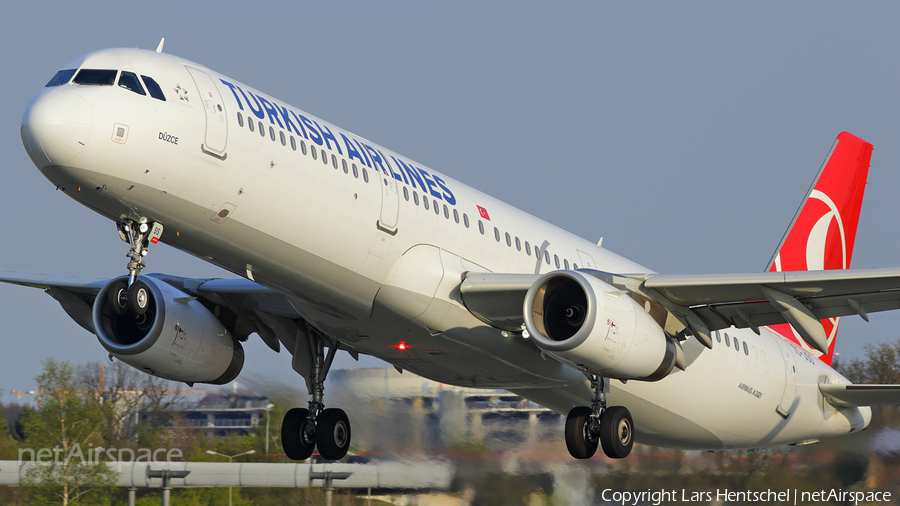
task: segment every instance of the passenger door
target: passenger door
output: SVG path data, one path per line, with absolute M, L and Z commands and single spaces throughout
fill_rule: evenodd
M 200 149 L 206 153 L 224 160 L 226 155 L 225 151 L 227 140 L 227 126 L 225 104 L 211 76 L 202 70 L 191 67 L 187 67 L 197 87 L 202 104 L 205 112 L 206 124 L 205 140 Z

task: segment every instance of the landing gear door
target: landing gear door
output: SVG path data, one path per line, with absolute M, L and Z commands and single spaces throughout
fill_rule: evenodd
M 794 352 L 791 348 L 791 344 L 782 339 L 777 339 L 781 353 L 781 361 L 783 362 L 785 371 L 785 386 L 782 398 L 776 410 L 777 413 L 786 419 L 790 414 L 794 406 L 797 392 L 797 368 L 795 360 Z
M 197 87 L 205 113 L 206 125 L 205 140 L 200 149 L 209 154 L 224 159 L 227 139 L 227 125 L 224 101 L 209 74 L 199 69 L 187 67 Z

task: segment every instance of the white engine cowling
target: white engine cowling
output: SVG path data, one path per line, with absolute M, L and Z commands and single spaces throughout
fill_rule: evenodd
M 111 355 L 143 372 L 166 379 L 189 383 L 225 384 L 236 378 L 243 366 L 244 353 L 241 345 L 212 313 L 194 298 L 160 280 L 142 275 L 139 279 L 146 284 L 150 293 L 149 307 L 145 315 L 139 316 L 129 313 L 119 315 L 113 309 L 109 294 L 110 288 L 123 278 L 114 279 L 102 289 L 95 300 L 92 314 L 94 330 L 100 342 Z
M 575 271 L 554 271 L 538 279 L 526 294 L 523 311 L 526 328 L 535 342 L 545 353 L 587 372 L 610 378 L 655 381 L 667 376 L 675 366 L 677 355 L 676 344 L 669 339 L 653 318 L 625 292 L 617 289 L 592 276 Z

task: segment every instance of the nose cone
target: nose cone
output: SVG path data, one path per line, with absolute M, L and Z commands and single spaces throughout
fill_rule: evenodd
M 24 146 L 35 164 L 40 168 L 50 165 L 60 165 L 70 162 L 82 152 L 91 133 L 93 114 L 90 104 L 84 99 L 66 86 L 62 86 L 45 92 L 35 97 L 27 107 L 22 120 L 21 133 Z

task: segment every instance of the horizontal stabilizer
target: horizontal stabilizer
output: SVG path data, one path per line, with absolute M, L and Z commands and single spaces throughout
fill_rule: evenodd
M 900 405 L 900 385 L 851 384 L 820 384 L 819 388 L 827 402 L 835 406 L 846 407 L 892 405 Z

